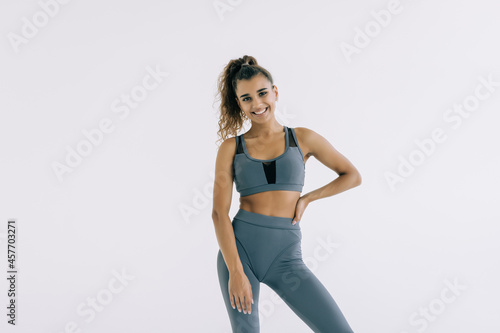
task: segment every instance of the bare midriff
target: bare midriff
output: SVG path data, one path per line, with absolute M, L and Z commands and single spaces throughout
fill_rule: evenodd
M 301 195 L 301 193 L 297 191 L 289 191 L 280 190 L 276 191 L 269 191 L 257 193 L 242 197 L 240 197 L 240 208 L 247 211 L 272 216 L 292 218 L 295 216 L 295 212 L 296 204 Z

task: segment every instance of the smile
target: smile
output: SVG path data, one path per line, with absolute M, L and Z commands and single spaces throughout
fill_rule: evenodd
M 262 111 L 258 112 L 260 113 L 252 112 L 252 113 L 256 115 L 261 115 L 267 112 L 268 111 L 268 107 L 266 107 L 266 109 Z

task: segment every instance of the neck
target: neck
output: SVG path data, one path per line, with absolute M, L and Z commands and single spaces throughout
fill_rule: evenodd
M 248 132 L 251 136 L 258 137 L 266 137 L 279 133 L 283 132 L 284 126 L 280 124 L 276 121 L 273 122 L 265 123 L 264 124 L 252 123 L 252 125 Z

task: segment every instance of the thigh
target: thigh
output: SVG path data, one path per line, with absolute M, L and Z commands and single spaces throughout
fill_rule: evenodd
M 217 260 L 217 268 L 220 287 L 231 325 L 233 333 L 259 333 L 260 331 L 258 306 L 259 302 L 260 283 L 252 271 L 245 254 L 239 242 L 237 241 L 238 252 L 244 269 L 244 272 L 251 284 L 252 288 L 252 293 L 254 302 L 251 306 L 251 314 L 239 312 L 237 306 L 233 310 L 230 300 L 228 287 L 229 273 L 222 254 L 220 250 L 218 251 Z
M 351 333 L 353 332 L 342 312 L 327 289 L 305 264 L 302 259 L 300 245 L 300 243 L 297 243 L 282 254 L 269 270 L 263 282 L 276 292 L 283 300 L 314 332 L 329 333 L 333 332 L 338 333 Z

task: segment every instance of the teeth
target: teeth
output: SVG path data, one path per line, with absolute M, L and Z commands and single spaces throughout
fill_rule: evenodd
M 263 113 L 267 110 L 267 108 L 262 111 L 258 113 L 256 112 L 254 112 L 254 113 L 259 115 Z

